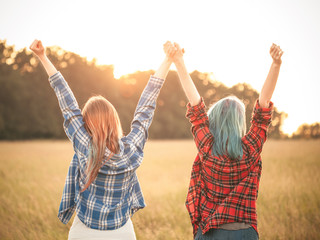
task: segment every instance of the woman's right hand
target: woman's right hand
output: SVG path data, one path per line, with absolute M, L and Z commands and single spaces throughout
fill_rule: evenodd
M 32 52 L 39 57 L 44 56 L 45 54 L 45 50 L 43 46 L 41 41 L 36 39 L 37 40 L 34 40 L 32 44 L 29 46 L 31 47 L 29 47 Z

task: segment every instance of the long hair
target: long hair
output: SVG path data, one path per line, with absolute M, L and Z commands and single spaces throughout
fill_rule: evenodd
M 209 124 L 209 128 L 214 137 L 214 143 L 212 149 L 212 154 L 218 156 L 223 155 L 227 155 L 234 160 L 242 158 L 243 153 L 241 141 L 242 137 L 245 135 L 246 129 L 245 107 L 242 101 L 240 101 L 237 97 L 233 96 L 229 96 L 218 101 L 210 108 L 208 112 Z
M 85 185 L 82 191 L 86 190 L 89 186 L 96 178 L 101 167 L 102 167 L 104 158 L 105 152 L 106 147 L 111 151 L 112 155 L 119 152 L 119 140 L 122 136 L 122 130 L 121 125 L 118 114 L 116 110 L 112 104 L 102 96 L 95 96 L 88 99 L 82 111 L 83 118 L 85 127 L 88 132 L 92 138 L 90 145 L 89 152 L 89 156 L 87 164 L 86 174 L 87 176 Z M 107 160 L 112 157 L 108 156 Z

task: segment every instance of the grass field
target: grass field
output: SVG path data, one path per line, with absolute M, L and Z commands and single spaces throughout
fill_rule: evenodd
M 0 142 L 0 239 L 47 239 L 67 239 L 70 224 L 64 225 L 57 219 L 57 212 L 69 163 L 73 154 L 71 143 L 64 141 L 27 141 L 23 142 Z M 258 226 L 260 234 L 260 239 L 320 239 L 320 141 L 283 141 L 269 140 L 264 147 L 263 156 L 263 168 L 258 201 Z M 196 150 L 192 141 L 150 141 L 146 144 L 144 161 L 138 173 L 147 205 L 145 209 L 138 211 L 133 217 L 133 222 L 138 240 L 179 239 L 187 240 L 192 238 L 192 229 L 187 211 L 184 205 L 193 160 L 195 156 Z

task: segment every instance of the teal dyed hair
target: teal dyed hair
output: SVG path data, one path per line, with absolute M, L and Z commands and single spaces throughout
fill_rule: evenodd
M 246 131 L 245 107 L 242 101 L 240 101 L 237 97 L 233 96 L 229 96 L 218 101 L 210 108 L 208 112 L 209 124 L 209 128 L 214 137 L 214 143 L 212 148 L 212 152 L 214 156 L 224 155 L 228 155 L 232 159 L 241 159 L 243 154 L 241 140 L 244 135 Z

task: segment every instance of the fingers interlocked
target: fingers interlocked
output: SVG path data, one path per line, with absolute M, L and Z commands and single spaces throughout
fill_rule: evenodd
M 164 45 L 164 51 L 166 55 L 170 58 L 172 58 L 175 54 L 177 52 L 177 48 L 169 41 L 167 41 Z
M 173 61 L 177 61 L 177 59 L 181 58 L 183 55 L 185 51 L 178 45 L 180 44 L 169 42 L 171 41 L 167 41 L 164 45 L 164 51 L 167 56 L 168 57 Z

